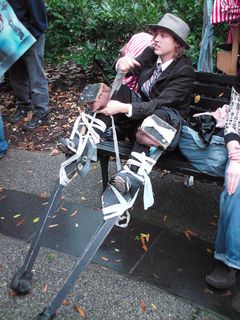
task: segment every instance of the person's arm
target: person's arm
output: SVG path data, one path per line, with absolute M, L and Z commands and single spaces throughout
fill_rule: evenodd
M 230 159 L 229 161 L 229 165 L 227 169 L 225 178 L 226 180 L 226 185 L 229 195 L 234 194 L 240 181 L 240 165 L 239 161 Z M 234 140 L 227 142 L 227 148 L 229 153 L 230 153 L 236 149 L 236 147 L 239 147 L 239 142 L 235 140 Z
M 225 142 L 228 150 L 229 156 L 229 164 L 228 168 L 226 172 L 226 186 L 229 194 L 233 194 L 235 192 L 238 185 L 240 181 L 240 163 L 238 160 L 240 145 L 240 74 L 239 74 L 234 84 L 231 95 L 230 107 L 224 133 L 225 133 Z

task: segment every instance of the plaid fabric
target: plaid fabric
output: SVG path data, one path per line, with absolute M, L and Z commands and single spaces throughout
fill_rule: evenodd
M 215 0 L 214 3 L 212 12 L 211 17 L 211 24 L 215 24 L 223 22 L 232 22 L 238 20 L 240 20 L 240 0 Z

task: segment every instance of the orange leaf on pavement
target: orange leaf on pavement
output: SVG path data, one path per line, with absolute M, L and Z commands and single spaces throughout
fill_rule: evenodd
M 191 240 L 191 236 L 195 236 L 195 237 L 198 235 L 189 229 L 188 229 L 184 231 L 185 236 L 190 240 Z
M 40 195 L 39 193 L 40 198 L 44 198 L 44 199 L 48 197 L 48 195 L 46 191 L 44 192 L 40 192 Z
M 140 303 L 141 307 L 142 313 L 143 315 L 146 311 L 146 306 L 143 300 L 141 300 L 141 305 Z
M 77 305 L 76 304 L 75 309 L 81 316 L 81 317 L 86 318 L 87 316 L 85 310 L 81 307 Z
M 17 227 L 24 223 L 25 222 L 25 218 L 21 219 L 16 225 L 16 227 Z

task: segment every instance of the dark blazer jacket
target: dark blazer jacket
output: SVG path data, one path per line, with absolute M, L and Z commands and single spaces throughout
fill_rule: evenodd
M 132 102 L 132 118 L 140 120 L 152 114 L 155 109 L 163 107 L 163 106 L 176 109 L 184 118 L 187 110 L 190 104 L 191 95 L 193 88 L 195 76 L 194 69 L 189 59 L 184 55 L 174 60 L 162 73 L 151 89 L 150 95 L 150 99 L 140 92 L 143 102 Z M 138 77 L 139 89 L 145 81 L 149 79 L 155 69 L 158 56 L 156 55 L 151 47 L 147 47 L 140 56 L 136 58 L 142 66 L 134 71 Z

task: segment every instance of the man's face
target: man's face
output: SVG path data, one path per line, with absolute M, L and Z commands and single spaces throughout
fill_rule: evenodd
M 155 54 L 159 55 L 164 60 L 169 60 L 173 58 L 176 51 L 176 49 L 178 45 L 178 43 L 172 35 L 166 31 L 160 28 L 156 28 L 153 33 L 153 46 Z

